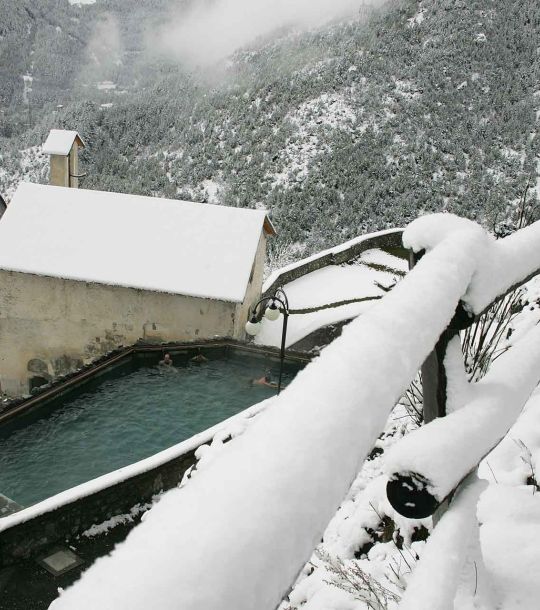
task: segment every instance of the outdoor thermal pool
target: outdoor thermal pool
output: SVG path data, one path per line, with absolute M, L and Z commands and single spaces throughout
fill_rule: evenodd
M 0 492 L 23 506 L 28 506 L 69 488 L 149 456 L 178 443 L 275 394 L 277 390 L 252 384 L 252 380 L 261 377 L 269 368 L 277 381 L 279 362 L 266 356 L 230 352 L 215 354 L 209 349 L 207 363 L 192 363 L 186 355 L 173 355 L 174 367 L 170 368 L 156 365 L 162 356 L 157 353 L 140 355 L 55 403 L 0 427 Z M 283 383 L 288 383 L 302 365 L 285 363 Z

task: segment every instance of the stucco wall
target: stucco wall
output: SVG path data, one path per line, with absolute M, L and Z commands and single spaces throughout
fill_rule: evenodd
M 263 230 L 260 238 L 251 273 L 251 277 L 242 304 L 237 305 L 237 312 L 235 317 L 234 338 L 239 339 L 244 339 L 246 335 L 245 330 L 245 326 L 249 313 L 250 308 L 257 302 L 261 295 L 263 281 L 264 267 L 266 256 L 266 236 Z
M 235 327 L 235 317 L 244 314 L 248 306 L 211 300 L 53 278 L 0 270 L 0 380 L 2 391 L 11 396 L 28 393 L 28 380 L 36 375 L 48 379 L 64 373 L 120 345 L 131 345 L 141 338 L 147 341 L 186 341 L 223 336 L 242 336 L 245 319 L 238 319 Z M 254 275 L 258 285 L 248 289 L 249 295 L 260 289 L 259 275 L 263 272 L 257 268 Z
M 79 175 L 79 147 L 76 141 L 71 148 L 69 155 L 69 176 L 68 178 L 70 188 L 79 188 L 79 179 L 74 177 Z
M 60 155 L 50 155 L 50 179 L 49 181 L 51 185 L 69 187 L 69 157 Z

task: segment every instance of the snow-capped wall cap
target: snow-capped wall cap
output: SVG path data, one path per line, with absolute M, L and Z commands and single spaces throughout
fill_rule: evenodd
M 126 194 L 28 183 L 21 182 L 0 224 L 0 269 L 53 277 L 240 303 L 244 300 L 267 215 L 265 211 Z
M 423 250 L 430 250 L 440 243 L 444 239 L 448 237 L 454 232 L 471 231 L 475 231 L 479 236 L 488 237 L 484 230 L 476 223 L 468 219 L 462 218 L 450 213 L 437 213 L 419 217 L 408 225 L 403 234 L 403 246 L 416 252 Z
M 68 156 L 75 142 L 81 149 L 85 147 L 84 142 L 77 131 L 72 131 L 55 129 L 51 129 L 46 141 L 45 142 L 42 147 L 42 152 L 46 154 Z

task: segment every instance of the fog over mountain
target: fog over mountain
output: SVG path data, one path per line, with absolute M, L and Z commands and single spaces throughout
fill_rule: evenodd
M 159 47 L 172 53 L 182 61 L 193 66 L 213 64 L 227 57 L 235 51 L 253 42 L 261 37 L 267 37 L 284 28 L 307 29 L 321 26 L 329 22 L 349 16 L 356 16 L 366 9 L 366 2 L 362 0 L 221 0 L 206 1 L 203 0 L 178 9 L 172 16 L 173 23 L 166 26 L 159 34 L 156 40 Z M 370 7 L 383 4 L 385 0 L 377 0 L 368 3 Z

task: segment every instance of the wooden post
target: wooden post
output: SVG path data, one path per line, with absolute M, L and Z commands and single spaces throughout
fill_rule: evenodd
M 448 344 L 459 332 L 473 323 L 474 317 L 467 312 L 460 303 L 457 308 L 453 318 L 446 329 L 442 333 L 433 350 L 428 356 L 421 368 L 423 392 L 423 413 L 424 425 L 439 417 L 444 417 L 446 413 L 447 387 L 447 378 L 444 363 Z M 424 254 L 424 250 L 417 253 L 409 252 L 409 267 L 411 270 Z

